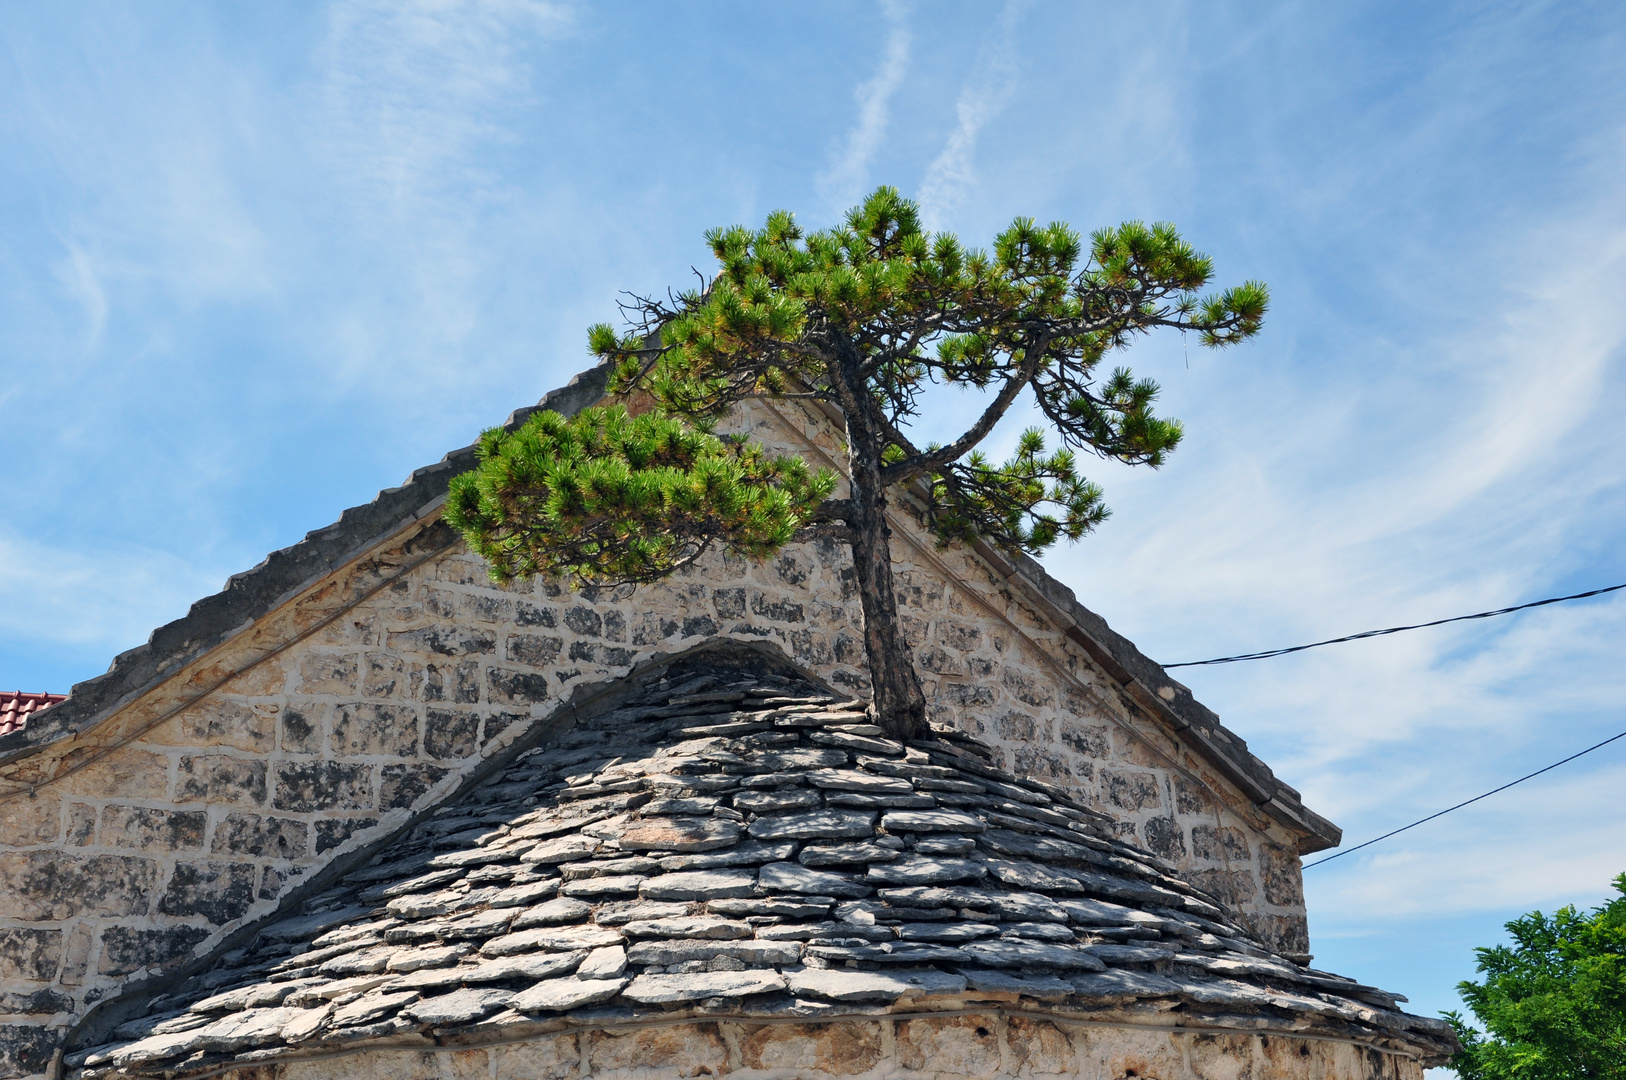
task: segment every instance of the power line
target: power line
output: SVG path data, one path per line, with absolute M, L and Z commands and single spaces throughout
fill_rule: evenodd
M 1318 642 L 1290 647 L 1192 662 L 1185 662 L 1161 665 L 1166 669 L 1223 664 L 1274 657 L 1332 644 L 1342 643 L 1456 622 L 1489 618 L 1547 605 L 1597 596 L 1626 588 L 1626 583 L 1566 596 L 1551 598 L 1505 608 L 1422 623 L 1368 631 Z
M 1626 730 L 1595 745 L 1506 784 L 1356 846 L 1304 865 L 1303 870 L 1320 865 L 1374 844 L 1495 794 L 1549 771 L 1620 739 L 1626 738 Z

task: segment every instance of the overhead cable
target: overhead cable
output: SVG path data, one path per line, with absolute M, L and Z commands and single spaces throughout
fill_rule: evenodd
M 1302 869 L 1309 869 L 1369 846 L 1481 800 L 1563 765 L 1611 743 L 1626 737 L 1626 730 L 1590 747 L 1543 768 L 1460 803 L 1356 846 L 1304 865 Z
M 1550 598 L 1510 607 L 1416 624 L 1373 630 L 1297 646 L 1191 662 L 1184 662 L 1161 665 L 1166 669 L 1193 666 L 1215 665 L 1268 658 L 1298 652 L 1327 645 L 1347 642 L 1457 622 L 1489 618 L 1547 605 L 1597 596 L 1626 588 L 1626 583 L 1565 596 Z

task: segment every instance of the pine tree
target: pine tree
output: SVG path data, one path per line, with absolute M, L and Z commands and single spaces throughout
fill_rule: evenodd
M 831 536 L 850 546 L 862 611 L 875 721 L 894 737 L 913 739 L 926 731 L 924 698 L 896 612 L 887 511 L 894 489 L 904 487 L 941 544 L 983 539 L 1011 550 L 1038 554 L 1062 538 L 1078 540 L 1108 516 L 1100 488 L 1079 475 L 1076 451 L 1157 467 L 1182 438 L 1180 423 L 1153 416 L 1158 386 L 1120 367 L 1101 375 L 1101 360 L 1158 326 L 1193 332 L 1207 347 L 1229 346 L 1258 332 L 1269 297 L 1255 281 L 1203 298 L 1213 267 L 1168 225 L 1133 222 L 1091 234 L 1088 249 L 1072 227 L 1018 218 L 987 251 L 964 248 L 954 235 L 923 231 L 916 204 L 882 186 L 833 229 L 805 234 L 789 212 L 773 212 L 760 230 L 735 225 L 705 234 L 720 269 L 703 287 L 664 299 L 634 298 L 625 333 L 603 323 L 589 330 L 590 349 L 612 367 L 610 393 L 646 395 L 653 408 L 634 418 L 621 406 L 595 407 L 568 419 L 542 412 L 514 433 L 488 432 L 479 444 L 479 468 L 453 481 L 446 515 L 501 580 L 538 574 L 598 585 L 651 582 L 695 561 L 714 544 L 759 559 L 792 542 Z M 848 497 L 834 498 L 838 478 L 714 429 L 737 404 L 752 396 L 829 403 L 844 417 Z M 918 446 L 908 432 L 933 384 L 977 390 L 990 396 L 977 422 L 950 443 Z M 1028 390 L 1046 426 L 1024 432 L 1011 459 L 996 464 L 976 448 Z

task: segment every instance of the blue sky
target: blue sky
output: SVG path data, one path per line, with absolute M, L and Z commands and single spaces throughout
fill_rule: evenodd
M 789 208 L 817 227 L 883 181 L 921 200 L 929 222 L 981 244 L 1018 213 L 1090 228 L 1127 219 L 1171 220 L 1217 261 L 1219 280 L 1265 279 L 1275 302 L 1262 337 L 1223 355 L 1155 338 L 1133 354 L 1189 437 L 1161 472 L 1095 465 L 1116 515 L 1094 536 L 1046 564 L 1147 652 L 1168 662 L 1281 645 L 1626 581 L 1626 467 L 1619 420 L 1626 401 L 1626 18 L 1614 4 L 1055 4 L 593 5 L 417 3 L 9 6 L 0 17 L 0 455 L 0 686 L 64 690 L 244 568 L 451 449 L 586 366 L 584 327 L 613 315 L 616 292 L 681 285 L 705 259 L 701 230 Z M 1626 729 L 1626 600 L 1619 596 L 1246 665 L 1184 671 L 1196 692 L 1355 843 Z M 1307 874 L 1317 961 L 1409 993 L 1416 1009 L 1439 1010 L 1505 919 L 1536 906 L 1597 903 L 1626 863 L 1626 752 L 1616 746 L 1491 801 Z M 945 429 L 972 404 L 952 397 L 933 413 Z

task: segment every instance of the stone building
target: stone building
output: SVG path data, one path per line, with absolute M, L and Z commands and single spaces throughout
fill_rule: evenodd
M 899 591 L 938 737 L 908 748 L 879 738 L 857 714 L 866 686 L 847 554 L 829 543 L 794 546 L 760 566 L 720 556 L 655 587 L 572 593 L 543 582 L 497 587 L 439 516 L 448 479 L 473 463 L 464 449 L 268 559 L 0 741 L 0 1075 L 473 1076 L 791 1076 L 1414 1077 L 1451 1050 L 1448 1028 L 1398 1011 L 1394 996 L 1311 968 L 1298 857 L 1337 844 L 1339 835 L 1189 693 L 1031 562 L 987 550 L 939 550 L 902 507 L 893 527 Z M 768 445 L 826 461 L 838 450 L 831 416 L 754 401 L 733 422 Z M 592 370 L 538 405 L 569 413 L 601 398 L 603 371 Z

